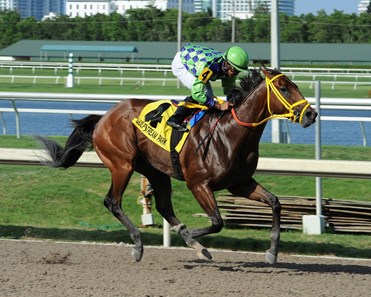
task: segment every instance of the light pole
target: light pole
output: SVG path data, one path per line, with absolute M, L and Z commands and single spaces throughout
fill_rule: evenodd
M 178 15 L 177 32 L 177 51 L 178 53 L 181 49 L 182 39 L 182 0 L 178 0 Z M 177 80 L 177 87 L 179 90 L 180 86 L 180 82 L 181 81 Z
M 279 25 L 278 4 L 278 0 L 271 0 L 271 67 L 279 69 L 280 67 L 280 43 L 279 34 L 280 30 Z M 282 127 L 281 120 L 275 119 L 271 121 L 272 129 L 272 143 L 282 143 L 281 135 Z
M 177 48 L 178 52 L 179 52 L 181 48 L 182 26 L 182 0 L 178 0 L 178 15 L 177 32 Z
M 232 0 L 232 24 L 231 43 L 235 43 L 235 0 Z

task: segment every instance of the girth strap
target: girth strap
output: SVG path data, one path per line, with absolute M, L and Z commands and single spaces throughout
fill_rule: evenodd
M 179 159 L 179 154 L 176 150 L 175 148 L 185 132 L 181 132 L 176 129 L 173 129 L 171 134 L 170 145 L 170 152 L 171 160 L 176 177 L 175 178 L 181 181 L 184 181 L 184 177 L 182 171 Z

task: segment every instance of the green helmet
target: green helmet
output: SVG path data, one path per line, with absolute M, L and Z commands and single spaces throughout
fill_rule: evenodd
M 247 71 L 248 69 L 249 59 L 248 55 L 241 47 L 237 46 L 232 46 L 226 51 L 224 55 L 228 63 L 229 63 L 235 68 L 239 71 Z

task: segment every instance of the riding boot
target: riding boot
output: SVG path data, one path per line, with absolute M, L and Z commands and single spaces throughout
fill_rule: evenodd
M 187 124 L 188 123 L 183 121 L 188 117 L 189 116 L 190 116 L 193 110 L 191 108 L 187 108 L 182 106 L 179 106 L 176 110 L 174 114 L 170 117 L 166 123 L 170 126 L 174 128 L 180 130 L 178 131 L 183 132 L 188 131 Z

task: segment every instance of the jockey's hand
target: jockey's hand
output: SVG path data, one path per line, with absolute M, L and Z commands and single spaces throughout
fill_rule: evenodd
M 226 101 L 225 101 L 222 103 L 216 102 L 214 106 L 214 108 L 224 111 L 229 109 L 231 105 L 230 102 Z

